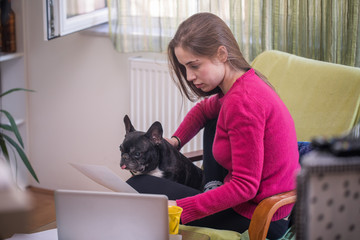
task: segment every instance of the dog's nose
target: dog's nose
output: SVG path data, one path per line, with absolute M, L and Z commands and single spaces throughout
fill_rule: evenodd
M 122 157 L 124 160 L 128 160 L 130 158 L 129 155 L 130 154 L 125 153 L 121 155 L 123 156 Z

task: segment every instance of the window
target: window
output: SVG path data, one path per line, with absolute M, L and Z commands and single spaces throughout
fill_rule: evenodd
M 166 51 L 169 42 L 176 31 L 179 24 L 188 17 L 198 12 L 213 12 L 223 18 L 226 22 L 230 23 L 233 16 L 239 16 L 241 12 L 240 4 L 243 4 L 243 1 L 203 0 L 198 1 L 190 0 L 133 0 L 129 1 L 109 0 L 109 9 L 110 15 L 109 30 L 111 39 L 116 49 L 122 52 L 141 52 L 145 51 L 158 52 L 162 52 Z
M 46 39 L 50 40 L 51 39 L 88 28 L 108 21 L 108 15 L 107 0 L 46 0 Z

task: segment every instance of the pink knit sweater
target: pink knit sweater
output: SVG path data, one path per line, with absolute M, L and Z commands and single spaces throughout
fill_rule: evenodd
M 295 175 L 299 169 L 297 141 L 293 119 L 286 107 L 275 91 L 274 91 L 256 75 L 254 70 L 250 69 L 236 81 L 226 95 L 219 94 L 203 100 L 191 109 L 174 134 L 185 144 L 202 128 L 208 119 L 218 118 L 213 148 L 213 154 L 217 162 L 230 172 L 224 180 L 224 185 L 213 190 L 190 197 L 176 200 L 177 205 L 183 208 L 181 220 L 184 224 L 229 208 L 233 208 L 239 214 L 250 219 L 258 203 L 265 198 L 279 193 L 295 189 Z M 273 221 L 284 218 L 291 212 L 292 204 L 281 208 L 274 214 Z

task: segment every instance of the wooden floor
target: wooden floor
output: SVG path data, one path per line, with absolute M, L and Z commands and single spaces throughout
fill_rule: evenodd
M 55 207 L 54 196 L 54 192 L 49 190 L 40 189 L 32 187 L 30 187 L 29 190 L 34 199 L 34 203 L 35 203 L 34 207 L 30 213 L 30 219 L 28 229 L 32 232 L 41 227 L 56 220 Z
M 56 227 L 55 223 L 56 217 L 55 209 L 54 192 L 49 190 L 39 189 L 40 188 L 29 187 L 28 191 L 33 203 L 30 211 L 24 211 L 8 213 L 3 213 L 0 217 L 0 221 L 4 225 L 0 225 L 0 240 L 5 239 L 11 237 L 15 233 L 31 233 L 39 231 L 43 227 L 47 227 L 50 223 Z

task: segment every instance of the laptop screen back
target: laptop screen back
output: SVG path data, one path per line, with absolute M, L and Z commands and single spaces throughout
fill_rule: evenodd
M 137 240 L 168 240 L 169 236 L 168 223 L 168 200 L 166 196 L 161 195 L 139 194 L 126 193 L 106 192 L 78 191 L 70 190 L 57 190 L 55 193 L 56 214 L 59 240 L 86 240 L 99 239 L 112 240 L 116 239 Z

